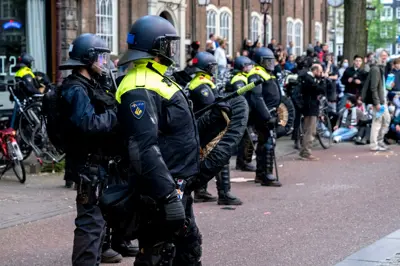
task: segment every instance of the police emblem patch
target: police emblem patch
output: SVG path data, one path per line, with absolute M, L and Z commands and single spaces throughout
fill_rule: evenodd
M 140 119 L 141 119 L 144 114 L 146 107 L 146 105 L 144 101 L 135 101 L 130 104 L 131 110 L 132 113 L 135 118 Z
M 209 93 L 208 89 L 204 88 L 206 89 L 202 89 L 201 92 L 201 94 L 206 97 L 210 96 L 209 95 Z

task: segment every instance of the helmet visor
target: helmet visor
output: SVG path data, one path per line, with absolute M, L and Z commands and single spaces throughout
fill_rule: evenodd
M 260 65 L 266 69 L 266 70 L 273 71 L 275 67 L 275 59 L 262 57 L 261 60 Z
M 171 36 L 165 35 L 167 36 L 163 36 L 156 39 L 155 44 L 153 48 L 158 54 L 167 58 L 171 60 L 173 64 L 179 62 L 180 56 L 180 37 L 178 36 Z
M 206 71 L 212 76 L 216 76 L 218 71 L 218 64 L 216 63 L 212 63 L 207 66 L 207 70 Z
M 105 52 L 101 53 L 100 52 L 97 56 L 97 59 L 95 63 L 97 66 L 101 68 L 102 72 L 109 72 L 110 69 L 112 69 L 112 65 L 111 67 L 112 62 L 110 58 L 110 54 Z
M 244 69 L 243 67 L 243 72 L 249 73 L 252 69 L 254 66 L 253 64 L 245 64 Z

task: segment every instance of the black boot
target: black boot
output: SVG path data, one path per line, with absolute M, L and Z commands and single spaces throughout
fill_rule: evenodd
M 107 225 L 106 229 L 106 233 L 103 244 L 102 249 L 101 259 L 101 263 L 117 263 L 121 262 L 123 258 L 122 258 L 121 254 L 120 254 L 111 248 L 111 231 L 109 227 Z
M 230 185 L 230 173 L 229 164 L 225 165 L 221 172 L 218 174 L 217 179 L 218 201 L 218 205 L 241 205 L 242 201 L 231 193 L 230 190 L 231 186 Z
M 250 172 L 254 172 L 257 168 L 252 164 L 251 164 L 254 151 L 254 147 L 253 146 L 252 141 L 246 131 L 238 147 L 238 153 L 236 163 L 236 170 L 246 171 Z
M 71 188 L 74 183 L 72 180 L 65 180 L 65 187 L 67 188 Z
M 299 150 L 301 149 L 300 141 L 299 140 L 295 140 L 294 143 L 294 149 Z
M 195 203 L 204 202 L 213 202 L 217 201 L 217 197 L 214 196 L 207 191 L 207 184 L 206 186 L 200 189 L 195 191 L 194 194 L 194 201 Z
M 274 151 L 271 149 L 267 149 L 266 152 L 266 163 L 265 161 L 266 174 L 263 179 L 261 183 L 262 186 L 266 186 L 281 187 L 282 185 L 276 178 L 273 174 L 274 158 Z
M 112 249 L 119 253 L 124 257 L 133 257 L 137 255 L 139 251 L 139 247 L 132 244 L 131 241 L 127 241 L 113 236 L 112 239 Z

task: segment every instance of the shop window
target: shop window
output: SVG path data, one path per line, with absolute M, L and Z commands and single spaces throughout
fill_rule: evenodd
M 20 1 L 10 0 L 2 0 L 0 6 L 0 83 L 8 80 L 12 80 L 16 70 L 17 60 L 21 53 L 27 51 L 26 32 L 26 4 Z

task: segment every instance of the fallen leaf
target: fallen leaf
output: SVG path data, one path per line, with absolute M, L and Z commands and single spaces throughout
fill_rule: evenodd
M 264 215 L 270 215 L 272 213 L 270 212 L 264 212 Z

